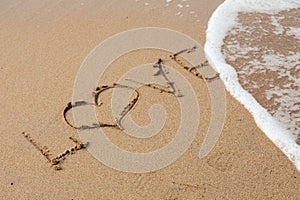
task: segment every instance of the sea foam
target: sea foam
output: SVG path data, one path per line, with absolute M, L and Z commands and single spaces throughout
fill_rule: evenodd
M 219 6 L 213 14 L 209 21 L 207 31 L 207 38 L 205 46 L 205 51 L 208 61 L 215 70 L 220 73 L 220 76 L 229 92 L 241 103 L 245 106 L 253 116 L 258 126 L 271 140 L 277 147 L 279 147 L 296 166 L 300 172 L 300 146 L 296 144 L 295 139 L 291 133 L 284 124 L 273 116 L 265 108 L 261 106 L 255 98 L 246 90 L 241 86 L 237 71 L 226 61 L 226 56 L 222 50 L 225 38 L 234 28 L 238 26 L 238 15 L 241 13 L 255 13 L 276 14 L 282 11 L 296 8 L 300 8 L 300 0 L 266 0 L 262 1 L 256 0 L 227 0 Z M 243 48 L 239 46 L 233 47 L 231 48 L 238 48 L 239 55 L 247 56 L 248 51 L 259 51 L 259 49 L 247 47 Z M 274 31 L 275 34 L 282 34 L 284 31 L 276 18 L 271 18 L 271 22 L 276 28 Z M 264 58 L 265 62 L 280 60 L 276 55 L 265 55 Z M 299 28 L 292 28 L 286 33 L 290 35 L 299 36 Z M 276 91 L 269 90 L 266 95 L 272 96 Z M 232 57 L 230 58 L 234 60 L 236 58 Z M 254 60 L 252 64 L 255 66 Z M 248 69 L 252 71 L 256 69 Z M 297 53 L 296 57 L 300 55 Z

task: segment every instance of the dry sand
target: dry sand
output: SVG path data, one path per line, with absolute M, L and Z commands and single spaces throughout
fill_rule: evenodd
M 300 174 L 287 158 L 260 130 L 244 107 L 227 94 L 227 115 L 223 132 L 215 149 L 204 160 L 197 159 L 199 149 L 209 125 L 210 105 L 208 93 L 204 83 L 183 72 L 196 90 L 201 111 L 200 126 L 196 139 L 186 153 L 173 164 L 159 171 L 142 174 L 136 174 L 120 172 L 105 166 L 85 150 L 80 151 L 64 160 L 61 171 L 54 171 L 43 156 L 20 134 L 25 130 L 40 143 L 47 146 L 55 155 L 74 145 L 67 138 L 76 132 L 65 125 L 61 119 L 61 113 L 67 102 L 71 100 L 75 78 L 80 65 L 92 49 L 109 36 L 119 32 L 138 27 L 155 26 L 169 28 L 185 33 L 204 45 L 207 20 L 213 11 L 223 1 L 219 0 L 210 1 L 206 0 L 189 2 L 199 17 L 191 16 L 187 10 L 182 17 L 174 15 L 179 11 L 174 0 L 167 8 L 164 1 L 150 1 L 148 6 L 144 5 L 145 1 L 105 1 L 101 3 L 94 1 L 43 1 L 33 0 L 25 2 L 16 0 L 9 3 L 0 2 L 0 34 L 1 50 L 0 65 L 1 86 L 0 160 L 2 165 L 0 185 L 0 199 L 299 199 Z M 136 60 L 152 61 L 154 53 L 144 51 L 134 58 L 127 56 L 128 66 Z M 162 132 L 156 143 L 161 145 L 149 145 L 148 151 L 159 147 L 172 138 L 166 132 Z M 108 134 L 116 144 L 127 146 L 120 142 L 123 136 L 118 137 L 108 130 Z M 148 123 L 147 117 L 139 117 L 134 112 L 132 117 L 142 124 Z M 170 113 L 172 120 L 177 120 L 178 112 Z M 171 132 L 177 128 L 167 123 L 167 129 Z M 145 89 L 144 93 L 151 97 L 151 91 Z M 152 101 L 160 101 L 162 97 L 158 95 Z M 148 144 L 137 141 L 133 144 L 143 145 Z M 142 111 L 149 108 L 146 106 L 138 108 Z M 142 150 L 138 147 L 128 150 Z M 106 81 L 114 81 L 109 76 Z

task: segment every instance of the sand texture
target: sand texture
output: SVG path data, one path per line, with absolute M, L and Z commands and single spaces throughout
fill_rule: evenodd
M 198 158 L 199 149 L 209 127 L 211 111 L 210 100 L 205 82 L 199 79 L 177 66 L 178 71 L 183 74 L 195 90 L 200 110 L 200 124 L 196 138 L 181 158 L 166 168 L 151 173 L 127 173 L 118 171 L 105 166 L 84 149 L 66 157 L 61 164 L 62 170 L 55 171 L 42 154 L 22 135 L 23 130 L 42 145 L 47 146 L 53 155 L 58 155 L 74 145 L 69 136 L 79 135 L 62 121 L 62 111 L 72 98 L 73 86 L 79 67 L 91 50 L 111 35 L 134 28 L 151 26 L 169 28 L 186 34 L 203 45 L 205 41 L 205 31 L 207 22 L 214 9 L 223 2 L 219 0 L 191 1 L 186 9 L 192 8 L 197 13 L 197 17 L 182 9 L 183 16 L 177 15 L 178 11 L 177 1 L 173 1 L 166 7 L 164 1 L 148 1 L 149 5 L 145 5 L 146 1 L 69 1 L 31 0 L 26 2 L 15 0 L 8 3 L 0 2 L 0 55 L 1 107 L 0 130 L 0 160 L 2 168 L 0 172 L 0 199 L 299 199 L 300 174 L 288 159 L 264 134 L 256 125 L 252 117 L 243 106 L 226 92 L 226 119 L 221 137 L 212 152 L 202 160 Z M 113 143 L 128 151 L 147 152 L 160 148 L 170 141 L 180 119 L 180 112 L 176 109 L 178 105 L 172 96 L 145 87 L 141 89 L 142 97 L 140 103 L 132 113 L 132 117 L 138 124 L 145 125 L 151 120 L 144 114 L 154 102 L 163 104 L 169 117 L 161 133 L 147 140 L 135 139 L 124 134 L 119 130 L 104 128 L 105 132 Z M 142 50 L 124 55 L 115 61 L 105 73 L 100 83 L 112 84 L 130 68 L 143 63 L 155 62 L 159 56 L 169 54 L 156 50 Z M 105 122 L 113 122 L 109 107 L 109 95 L 103 99 L 105 105 L 102 110 L 97 110 L 97 115 Z

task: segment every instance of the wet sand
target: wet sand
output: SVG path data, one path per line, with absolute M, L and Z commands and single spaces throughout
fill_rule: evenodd
M 292 31 L 299 27 L 299 9 L 292 9 L 288 11 L 282 11 L 277 14 L 253 13 L 240 13 L 239 18 L 240 28 L 235 27 L 230 34 L 226 37 L 222 52 L 226 58 L 226 62 L 235 68 L 238 74 L 240 84 L 246 90 L 276 119 L 281 123 L 284 128 L 288 130 L 296 142 L 296 137 L 300 138 L 299 91 L 299 61 L 300 41 Z
M 62 170 L 58 171 L 53 170 L 45 158 L 23 137 L 22 132 L 28 132 L 36 141 L 47 146 L 55 156 L 74 144 L 67 137 L 77 133 L 65 125 L 62 120 L 61 112 L 72 97 L 73 85 L 80 65 L 93 48 L 109 36 L 132 28 L 152 26 L 169 28 L 187 34 L 203 45 L 205 41 L 205 27 L 212 12 L 222 1 L 212 1 L 190 2 L 190 6 L 197 12 L 200 22 L 193 16 L 187 14 L 181 17 L 176 15 L 178 8 L 175 1 L 165 8 L 165 2 L 149 3 L 148 7 L 144 5 L 145 1 L 103 1 L 101 5 L 95 1 L 81 2 L 62 1 L 58 2 L 33 0 L 26 3 L 19 1 L 12 1 L 9 5 L 1 2 L 0 25 L 1 55 L 0 59 L 1 81 L 1 121 L 0 160 L 2 164 L 0 187 L 0 199 L 269 199 L 297 199 L 299 195 L 300 174 L 284 154 L 261 132 L 246 109 L 228 94 L 226 120 L 223 131 L 218 143 L 212 152 L 202 160 L 198 159 L 199 149 L 209 125 L 210 101 L 205 83 L 182 71 L 196 91 L 201 114 L 200 125 L 196 139 L 183 156 L 171 165 L 159 171 L 142 174 L 136 174 L 120 172 L 105 166 L 84 149 L 66 158 L 62 164 Z M 167 131 L 162 133 L 156 145 L 141 148 L 145 143 L 133 142 L 139 147 L 128 150 L 147 151 L 160 147 L 172 137 L 166 133 L 177 129 L 167 123 Z M 158 54 L 145 51 L 134 57 L 123 58 L 128 66 L 136 62 L 151 61 Z M 128 146 L 120 141 L 125 137 L 117 137 L 113 131 L 106 130 L 114 143 Z M 147 123 L 147 117 L 138 117 L 138 113 L 132 113 L 133 117 L 141 124 Z M 174 121 L 178 120 L 179 112 L 170 112 L 170 116 Z M 113 81 L 119 75 L 116 71 L 114 75 L 103 82 Z M 148 109 L 146 105 L 135 110 L 142 112 Z M 143 92 L 150 97 L 153 96 L 149 89 Z M 158 96 L 152 101 L 163 101 L 162 97 Z

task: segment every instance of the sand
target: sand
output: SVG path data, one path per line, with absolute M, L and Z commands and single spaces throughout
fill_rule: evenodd
M 174 0 L 167 8 L 162 1 L 148 1 L 149 5 L 145 6 L 145 1 L 104 1 L 100 4 L 95 1 L 43 1 L 31 0 L 26 3 L 19 1 L 12 1 L 8 3 L 0 3 L 0 26 L 1 53 L 0 62 L 1 89 L 0 158 L 2 165 L 0 185 L 0 199 L 269 199 L 297 199 L 300 195 L 300 174 L 288 159 L 259 129 L 246 109 L 227 93 L 227 107 L 226 120 L 222 134 L 214 150 L 204 159 L 198 159 L 199 149 L 209 125 L 210 101 L 205 83 L 182 71 L 196 91 L 201 112 L 200 124 L 197 136 L 193 143 L 180 159 L 164 169 L 148 173 L 127 173 L 118 171 L 105 166 L 84 149 L 66 158 L 62 164 L 62 170 L 58 171 L 53 170 L 47 161 L 21 134 L 24 131 L 30 134 L 35 140 L 49 148 L 55 156 L 75 144 L 67 138 L 77 132 L 64 125 L 61 112 L 72 97 L 73 87 L 77 72 L 81 64 L 92 49 L 109 36 L 133 28 L 151 26 L 164 27 L 185 33 L 203 45 L 205 41 L 205 28 L 210 15 L 222 1 L 216 0 L 212 1 L 190 2 L 191 6 L 199 16 L 189 15 L 188 11 L 180 10 L 184 15 L 175 16 L 179 9 Z M 168 133 L 176 129 L 172 122 L 178 121 L 179 112 L 166 105 L 166 110 L 170 112 L 171 123 L 167 121 L 165 130 L 154 140 L 144 142 L 123 136 L 119 131 L 106 130 L 108 135 L 114 143 L 133 151 L 149 151 L 162 146 L 173 138 Z M 150 99 L 155 95 L 154 91 L 143 88 L 145 106 L 139 107 L 132 114 L 137 123 L 146 124 L 150 121 L 148 117 L 139 117 L 138 111 L 143 112 L 148 109 L 152 101 L 163 102 L 165 96 Z M 144 61 L 152 61 L 160 52 L 144 51 L 135 56 L 129 55 L 123 59 L 125 68 Z M 112 82 L 120 75 L 112 66 L 111 77 L 107 76 L 102 82 Z M 122 63 L 122 58 L 116 62 Z M 132 142 L 130 147 L 126 142 Z

